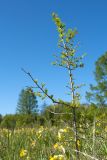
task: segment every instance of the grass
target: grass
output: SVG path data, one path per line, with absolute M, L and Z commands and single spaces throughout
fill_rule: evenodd
M 66 124 L 65 126 L 53 126 L 45 127 L 41 126 L 33 128 L 23 128 L 11 130 L 5 129 L 0 129 L 0 160 L 72 160 L 70 159 L 76 160 L 76 152 L 74 138 L 73 128 Z M 79 149 L 80 160 L 106 160 L 107 158 L 107 127 L 105 122 L 97 121 L 97 120 L 93 122 L 95 123 L 90 124 L 86 123 L 87 124 L 79 124 L 78 127 L 78 133 L 79 137 L 78 141 Z

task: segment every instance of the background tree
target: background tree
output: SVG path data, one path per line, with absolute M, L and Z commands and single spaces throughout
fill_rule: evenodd
M 38 105 L 37 104 L 37 100 L 35 95 L 32 89 L 30 88 L 26 88 L 28 89 L 22 89 L 21 93 L 20 93 L 18 102 L 16 110 L 17 113 L 24 114 L 30 114 L 37 113 L 37 109 Z
M 7 114 L 9 115 L 5 115 L 3 118 L 0 126 L 3 128 L 12 129 L 14 129 L 16 125 L 17 116 L 15 115 L 9 114 L 11 115 Z
M 91 84 L 90 87 L 91 92 L 90 90 L 90 92 L 86 92 L 86 97 L 88 101 L 92 103 L 96 103 L 98 106 L 103 107 L 107 105 L 107 51 L 105 54 L 98 58 L 98 59 L 95 63 L 95 71 L 94 75 L 95 75 L 96 84 L 95 86 Z

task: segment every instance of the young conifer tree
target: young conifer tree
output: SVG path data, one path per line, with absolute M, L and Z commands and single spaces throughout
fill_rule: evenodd
M 59 36 L 59 39 L 58 44 L 61 50 L 61 52 L 55 56 L 56 58 L 54 63 L 53 61 L 53 65 L 55 65 L 66 69 L 68 73 L 69 78 L 69 82 L 67 88 L 69 88 L 69 94 L 71 97 L 71 102 L 69 103 L 67 103 L 62 100 L 58 99 L 58 100 L 54 98 L 55 97 L 51 94 L 49 94 L 49 92 L 44 83 L 41 83 L 41 84 L 36 80 L 34 79 L 30 73 L 23 70 L 33 81 L 35 84 L 37 89 L 36 94 L 38 96 L 42 98 L 43 99 L 47 97 L 52 100 L 52 101 L 54 104 L 58 104 L 65 105 L 71 108 L 71 110 L 73 117 L 73 123 L 72 121 L 73 126 L 75 143 L 76 153 L 77 159 L 79 159 L 79 143 L 78 145 L 79 140 L 77 128 L 76 111 L 79 105 L 79 101 L 80 97 L 78 92 L 76 91 L 81 85 L 79 86 L 75 85 L 75 83 L 73 73 L 77 68 L 80 68 L 84 66 L 82 62 L 81 62 L 84 56 L 84 55 L 79 57 L 77 56 L 76 55 L 76 51 L 77 45 L 74 44 L 74 39 L 77 33 L 77 30 L 75 29 L 70 29 L 66 30 L 66 26 L 65 25 L 58 16 L 57 14 L 53 13 L 52 16 L 54 21 L 56 25 Z
M 32 89 L 28 87 L 29 88 L 23 89 L 22 89 L 20 94 L 19 97 L 16 110 L 16 113 L 21 114 L 33 114 L 37 113 L 38 109 L 37 111 L 38 106 L 37 103 L 38 103 L 35 95 Z

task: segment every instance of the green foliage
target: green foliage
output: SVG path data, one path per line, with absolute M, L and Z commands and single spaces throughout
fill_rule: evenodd
M 96 68 L 95 69 L 95 77 L 97 85 L 95 86 L 91 84 L 90 87 L 91 92 L 86 92 L 86 97 L 88 100 L 88 101 L 96 103 L 101 107 L 103 107 L 107 105 L 107 52 L 99 58 L 98 59 L 95 64 Z
M 66 68 L 69 76 L 69 82 L 67 88 L 68 86 L 69 91 L 68 93 L 71 97 L 71 103 L 67 106 L 70 106 L 72 109 L 72 116 L 71 121 L 73 128 L 74 132 L 75 146 L 77 151 L 76 156 L 77 159 L 79 159 L 79 153 L 78 136 L 77 119 L 77 107 L 81 106 L 80 105 L 79 100 L 80 100 L 80 96 L 77 90 L 81 85 L 80 86 L 75 85 L 75 81 L 73 71 L 74 71 L 78 68 L 82 68 L 84 65 L 81 60 L 82 60 L 83 56 L 76 56 L 77 49 L 76 51 L 77 46 L 74 42 L 74 39 L 77 33 L 77 30 L 75 29 L 70 29 L 66 30 L 66 28 L 65 24 L 63 24 L 61 20 L 57 15 L 58 14 L 52 13 L 53 19 L 57 27 L 57 29 L 59 33 L 59 46 L 61 50 L 60 54 L 58 55 L 57 53 L 56 58 L 56 62 L 55 60 L 54 65 L 56 65 L 61 67 Z M 59 101 L 61 105 L 62 102 Z
M 18 118 L 14 115 L 5 115 L 3 118 L 0 126 L 3 128 L 7 128 L 14 129 L 16 126 L 16 118 Z
M 56 65 L 67 69 L 68 75 L 70 80 L 67 87 L 69 88 L 69 92 L 68 94 L 72 97 L 71 100 L 73 105 L 74 103 L 74 107 L 76 104 L 80 104 L 78 102 L 80 97 L 77 91 L 76 93 L 76 90 L 82 86 L 80 85 L 75 85 L 74 81 L 73 72 L 75 69 L 83 67 L 85 65 L 82 62 L 84 55 L 80 56 L 76 56 L 77 49 L 76 51 L 77 46 L 74 42 L 74 39 L 77 33 L 77 30 L 75 29 L 66 29 L 66 27 L 65 25 L 57 15 L 58 14 L 53 13 L 52 16 L 55 23 L 56 24 L 59 35 L 59 37 L 58 46 L 59 46 L 61 50 L 59 54 L 55 55 L 56 60 L 51 64 Z M 35 95 L 40 97 L 43 101 L 46 98 L 52 99 L 50 100 L 55 104 L 64 104 L 63 100 L 56 99 L 53 94 L 50 94 L 44 83 L 39 83 L 37 79 L 36 81 L 29 72 L 24 71 L 33 81 L 35 83 L 36 87 Z
M 37 125 L 37 116 L 39 115 L 35 114 L 19 114 L 21 115 L 17 115 L 16 128 L 25 127 L 35 127 L 33 126 Z
M 55 126 L 59 126 L 63 124 L 65 124 L 72 125 L 73 117 L 72 109 L 69 105 L 69 107 L 65 105 L 66 106 L 62 105 L 51 105 L 46 107 L 44 107 L 46 108 L 42 111 L 41 116 L 44 117 L 45 121 L 44 125 L 48 125 L 50 124 Z M 87 104 L 85 105 L 80 104 L 82 105 L 78 108 L 76 110 L 77 126 L 85 124 L 84 125 L 88 122 L 91 123 L 93 123 L 93 119 L 95 115 L 97 116 L 98 114 L 98 116 L 104 113 L 106 111 L 102 112 L 103 111 L 98 108 L 93 104 L 92 103 L 89 107 Z
M 38 108 L 37 101 L 37 100 L 35 95 L 32 89 L 30 88 L 26 88 L 28 89 L 23 89 L 20 94 L 19 97 L 19 98 L 16 111 L 18 112 L 16 113 L 23 114 L 32 114 L 37 112 L 37 106 Z
M 72 125 L 73 116 L 72 112 L 72 108 L 65 105 L 48 105 L 47 104 L 40 114 L 31 114 L 33 115 L 26 114 L 20 114 L 10 115 L 6 115 L 3 117 L 2 118 L 0 126 L 3 128 L 7 128 L 11 129 L 23 127 L 33 127 L 38 125 L 47 126 L 51 125 L 55 126 L 59 126 L 64 124 L 68 125 Z M 81 107 L 77 108 L 76 112 L 77 120 L 77 125 L 82 124 L 86 124 L 87 122 L 92 123 L 93 123 L 93 119 L 95 115 L 100 119 L 101 116 L 102 118 L 104 113 L 105 114 L 107 115 L 107 110 L 106 108 L 102 109 L 98 108 L 96 105 L 92 104 L 90 106 L 84 105 L 81 104 Z M 106 119 L 106 116 L 105 117 Z
M 25 127 L 35 127 L 33 126 L 37 125 L 37 121 L 38 115 L 36 114 L 17 114 L 13 115 L 5 115 L 2 119 L 0 126 L 2 128 L 12 129 L 16 128 Z
M 42 112 L 41 115 L 45 117 L 45 122 L 48 126 L 49 124 L 53 125 L 58 126 L 64 123 L 70 123 L 72 118 L 72 112 L 71 107 L 69 107 L 65 105 L 66 106 L 62 105 L 50 105 L 46 107 L 45 108 Z
M 78 105 L 79 103 L 79 99 L 80 97 L 78 92 L 75 91 L 83 85 L 75 85 L 75 81 L 74 79 L 73 72 L 75 69 L 83 67 L 85 65 L 82 63 L 82 59 L 83 59 L 85 55 L 80 56 L 76 56 L 77 49 L 76 51 L 77 46 L 74 42 L 74 39 L 77 33 L 77 30 L 75 29 L 66 29 L 66 26 L 61 20 L 58 16 L 57 14 L 53 13 L 52 16 L 55 23 L 56 24 L 59 35 L 59 43 L 58 43 L 61 50 L 60 54 L 55 55 L 56 60 L 53 63 L 53 65 L 59 66 L 67 69 L 67 72 L 68 70 L 70 80 L 67 87 L 69 88 L 69 93 L 68 93 L 72 98 L 72 105 L 73 103 L 75 107 L 77 103 Z

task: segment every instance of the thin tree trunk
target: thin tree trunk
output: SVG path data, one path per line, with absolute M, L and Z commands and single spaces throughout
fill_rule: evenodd
M 76 113 L 76 109 L 77 108 L 73 107 L 73 125 L 75 137 L 75 145 L 77 152 L 76 151 L 76 156 L 78 160 L 80 159 L 79 155 L 79 151 L 78 140 L 78 135 L 77 126 Z
M 71 71 L 72 71 L 71 67 L 69 63 L 69 59 L 68 54 L 66 48 L 66 46 L 63 39 L 64 50 L 65 49 L 67 56 L 67 67 L 69 75 L 70 88 L 71 92 L 71 102 L 73 102 L 73 105 L 76 105 L 74 104 L 75 98 L 74 87 L 73 76 Z M 78 138 L 77 124 L 76 115 L 76 107 L 77 106 L 72 106 L 73 112 L 73 127 L 75 139 L 75 145 L 77 152 L 76 151 L 76 156 L 77 160 L 81 159 L 79 157 L 79 153 Z

